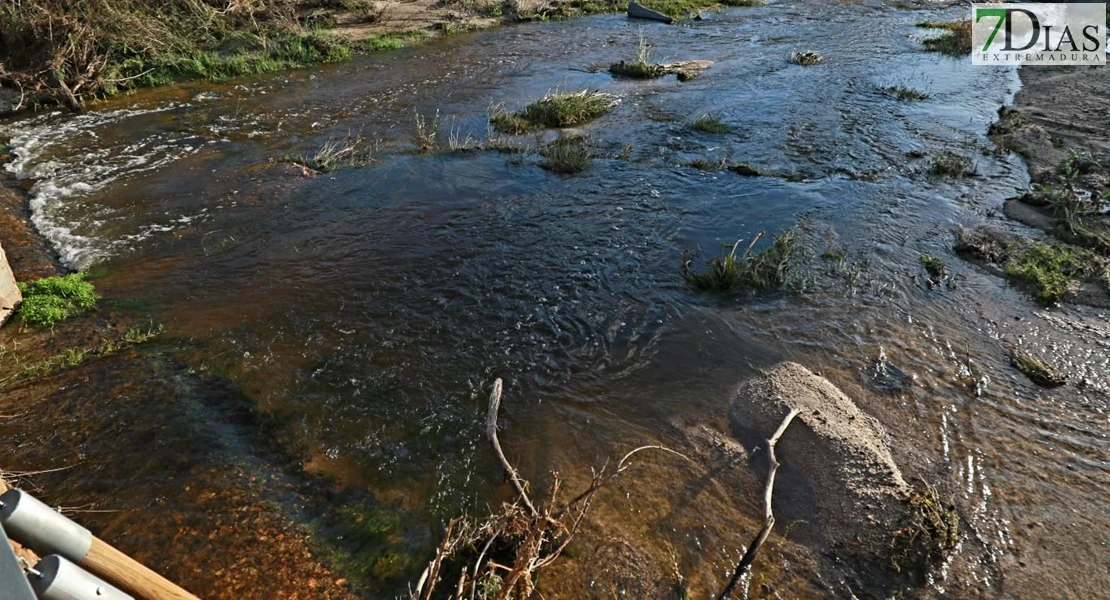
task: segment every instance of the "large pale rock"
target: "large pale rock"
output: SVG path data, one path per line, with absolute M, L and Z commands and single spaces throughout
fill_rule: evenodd
M 784 485 L 775 489 L 775 505 L 796 516 L 802 515 L 829 546 L 842 546 L 846 539 L 859 544 L 860 548 L 877 549 L 888 545 L 891 533 L 907 514 L 905 500 L 910 490 L 891 456 L 885 431 L 877 421 L 860 410 L 855 403 L 830 382 L 796 363 L 786 362 L 774 366 L 763 374 L 740 384 L 730 406 L 730 421 L 733 433 L 747 447 L 763 447 L 787 414 L 795 407 L 801 411 L 776 446 L 776 454 L 785 475 Z
M 3 250 L 2 246 L 0 246 L 0 325 L 3 325 L 22 301 L 22 296 L 16 284 L 14 276 Z

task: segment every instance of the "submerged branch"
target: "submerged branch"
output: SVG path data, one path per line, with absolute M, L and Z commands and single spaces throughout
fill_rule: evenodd
M 726 587 L 718 597 L 718 600 L 728 600 L 742 577 L 751 566 L 760 548 L 769 535 L 774 525 L 775 521 L 772 509 L 772 498 L 775 478 L 779 464 L 775 456 L 775 446 L 793 420 L 799 413 L 799 409 L 793 409 L 784 419 L 778 428 L 768 441 L 768 451 L 770 468 L 764 494 L 764 503 L 765 515 L 764 524 L 740 561 L 733 576 Z

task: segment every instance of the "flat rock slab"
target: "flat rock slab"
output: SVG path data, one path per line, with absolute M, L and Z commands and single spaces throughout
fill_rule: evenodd
M 870 552 L 882 552 L 889 543 L 891 534 L 906 517 L 909 488 L 890 453 L 886 433 L 878 421 L 861 411 L 855 403 L 830 382 L 796 363 L 784 362 L 741 384 L 736 391 L 730 407 L 730 422 L 733 433 L 747 448 L 765 448 L 766 442 L 789 412 L 796 408 L 801 411 L 776 446 L 776 455 L 784 471 L 792 471 L 804 480 L 805 492 L 792 495 L 788 488 L 782 497 L 776 487 L 775 502 L 804 504 L 791 507 L 790 513 L 809 515 L 816 530 L 829 546 L 840 546 L 849 541 Z
M 22 295 L 16 284 L 15 278 L 2 247 L 0 245 L 0 325 L 3 325 L 10 317 L 22 301 Z

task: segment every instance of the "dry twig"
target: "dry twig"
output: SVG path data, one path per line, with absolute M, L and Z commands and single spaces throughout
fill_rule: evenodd
M 733 576 L 726 587 L 718 597 L 718 600 L 725 600 L 729 598 L 745 572 L 749 569 L 762 545 L 769 535 L 774 525 L 775 521 L 772 509 L 772 498 L 775 478 L 779 464 L 775 456 L 775 446 L 793 420 L 799 413 L 799 409 L 793 409 L 784 419 L 772 436 L 768 441 L 769 471 L 764 496 L 765 520 L 761 529 L 743 556 L 737 567 Z

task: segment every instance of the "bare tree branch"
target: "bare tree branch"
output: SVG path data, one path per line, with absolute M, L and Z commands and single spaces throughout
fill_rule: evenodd
M 768 452 L 770 468 L 764 494 L 765 519 L 762 527 L 756 537 L 750 545 L 739 563 L 733 576 L 728 584 L 718 597 L 718 600 L 728 600 L 745 572 L 749 569 L 762 545 L 769 535 L 774 525 L 775 521 L 772 509 L 772 498 L 775 478 L 779 464 L 775 456 L 775 446 L 793 420 L 799 413 L 799 409 L 793 409 L 784 419 L 772 436 L 768 441 Z
M 497 378 L 494 383 L 493 390 L 490 397 L 487 418 L 487 435 L 491 442 L 496 454 L 510 478 L 520 497 L 532 516 L 540 516 L 525 490 L 525 483 L 520 477 L 516 470 L 506 457 L 501 447 L 497 434 L 497 421 L 502 392 L 502 378 Z

